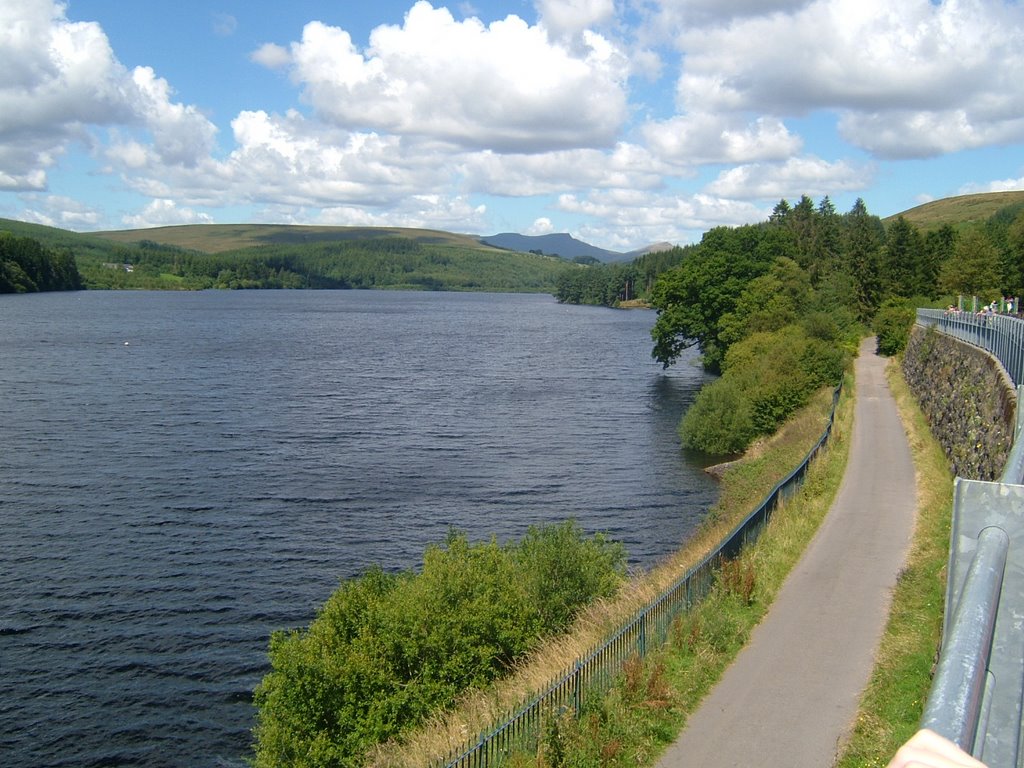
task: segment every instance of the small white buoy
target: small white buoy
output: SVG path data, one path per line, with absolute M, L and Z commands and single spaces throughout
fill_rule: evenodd
M 124 346 L 129 346 L 129 342 L 127 341 L 125 341 L 124 344 Z

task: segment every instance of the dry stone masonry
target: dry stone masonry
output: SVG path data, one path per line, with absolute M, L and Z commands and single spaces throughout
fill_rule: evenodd
M 965 478 L 989 481 L 997 480 L 1003 471 L 1012 442 L 1015 419 L 1016 397 L 1014 389 L 997 361 L 985 351 L 930 330 L 915 325 L 904 355 L 903 372 L 929 422 L 932 432 L 944 447 L 954 475 Z

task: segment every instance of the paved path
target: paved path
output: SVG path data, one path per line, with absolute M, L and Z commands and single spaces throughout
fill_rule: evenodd
M 856 365 L 856 403 L 849 461 L 839 492 L 816 537 L 785 582 L 769 612 L 735 662 L 687 723 L 687 728 L 663 756 L 657 768 L 829 768 L 853 724 L 861 694 L 869 678 L 876 649 L 883 630 L 897 574 L 903 565 L 912 533 L 915 503 L 914 470 L 902 425 L 884 376 L 885 360 L 875 356 L 873 339 L 863 343 Z

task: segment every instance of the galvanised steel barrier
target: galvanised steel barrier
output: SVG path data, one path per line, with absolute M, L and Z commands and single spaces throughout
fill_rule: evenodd
M 706 596 L 714 585 L 716 574 L 722 562 L 736 558 L 746 545 L 756 540 L 770 519 L 772 512 L 800 487 L 811 461 L 830 438 L 842 385 L 834 389 L 831 413 L 822 435 L 797 468 L 777 484 L 756 509 L 752 512 L 707 556 L 643 609 L 611 637 L 555 679 L 538 695 L 501 719 L 499 723 L 434 765 L 438 768 L 479 768 L 498 765 L 515 752 L 536 750 L 546 728 L 564 713 L 571 712 L 578 716 L 587 701 L 600 697 L 610 689 L 630 658 L 642 657 L 665 642 L 674 620 Z
M 1016 422 L 1013 442 L 1002 474 L 999 481 L 1007 484 L 1024 484 L 1024 440 L 1018 439 L 1024 427 L 1024 409 L 1022 405 L 1024 401 L 1024 384 L 1017 385 L 1017 393 Z
M 1022 695 L 1024 691 L 1024 485 L 956 479 L 944 626 L 939 660 L 921 724 L 941 734 L 993 768 L 1021 765 Z
M 958 311 L 947 311 L 935 309 L 917 309 L 917 323 L 926 327 L 933 327 L 945 334 L 986 350 L 998 359 L 1015 387 L 1024 384 L 1024 321 L 1005 315 L 989 315 Z
M 1000 482 L 955 479 L 952 527 L 942 645 L 922 724 L 946 737 L 993 768 L 1022 765 L 1022 698 L 1024 694 L 1024 484 L 1024 406 L 1024 386 L 1020 386 L 1020 365 L 1024 357 L 1021 322 L 1009 317 L 982 317 L 918 309 L 918 322 L 983 348 L 998 358 L 1017 387 L 1017 417 L 1014 443 Z

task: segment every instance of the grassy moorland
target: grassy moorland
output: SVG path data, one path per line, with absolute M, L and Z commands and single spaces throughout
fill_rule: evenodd
M 983 193 L 951 197 L 926 203 L 885 219 L 887 224 L 901 216 L 924 232 L 937 229 L 947 224 L 956 227 L 982 224 L 990 219 L 997 212 L 1008 207 L 1020 207 L 1024 210 L 1024 191 L 1008 191 L 1002 192 Z
M 158 227 L 154 228 L 95 232 L 93 236 L 127 245 L 135 245 L 147 241 L 210 254 L 235 251 L 267 245 L 292 245 L 387 238 L 401 238 L 424 244 L 452 246 L 472 250 L 491 252 L 500 250 L 481 243 L 477 237 L 435 230 L 389 227 L 360 227 L 262 224 L 202 224 Z

